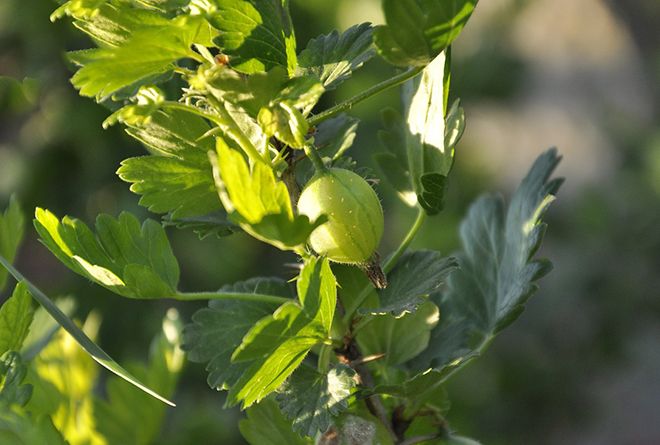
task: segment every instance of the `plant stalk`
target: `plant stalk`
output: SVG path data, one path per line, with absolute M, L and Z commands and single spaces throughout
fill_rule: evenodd
M 369 98 L 393 87 L 397 86 L 414 77 L 423 71 L 424 67 L 415 67 L 382 82 L 347 100 L 309 118 L 308 122 L 310 126 L 314 126 L 342 112 L 350 109 L 357 104 Z
M 310 144 L 305 144 L 304 149 L 305 153 L 312 163 L 314 168 L 317 173 L 321 173 L 327 171 L 327 167 L 323 163 L 322 159 L 314 147 Z

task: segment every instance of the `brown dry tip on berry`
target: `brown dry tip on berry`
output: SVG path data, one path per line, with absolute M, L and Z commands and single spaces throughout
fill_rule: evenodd
M 224 54 L 219 54 L 215 56 L 215 60 L 218 65 L 228 65 L 230 60 L 229 56 Z

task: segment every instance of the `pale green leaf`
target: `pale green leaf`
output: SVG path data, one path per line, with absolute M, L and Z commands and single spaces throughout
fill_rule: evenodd
M 437 299 L 443 319 L 433 331 L 429 348 L 412 362 L 417 369 L 437 369 L 438 379 L 444 379 L 454 370 L 482 352 L 497 333 L 518 317 L 524 308 L 524 303 L 538 289 L 534 282 L 549 271 L 549 261 L 532 259 L 540 244 L 546 226 L 539 219 L 553 199 L 562 181 L 558 179 L 550 180 L 550 176 L 560 160 L 554 148 L 539 157 L 515 193 L 507 210 L 501 198 L 490 195 L 483 196 L 472 205 L 460 229 L 463 251 L 457 256 L 459 268 L 449 276 L 447 289 Z
M 341 34 L 336 30 L 311 40 L 298 57 L 299 61 L 298 75 L 313 75 L 320 79 L 326 90 L 332 90 L 351 76 L 352 72 L 359 68 L 376 54 L 372 48 L 372 35 L 373 29 L 370 23 L 363 23 L 351 27 Z
M 24 217 L 17 199 L 13 195 L 10 200 L 8 208 L 2 213 L 0 213 L 0 255 L 6 258 L 9 262 L 13 262 L 19 246 L 24 234 L 25 223 L 24 222 Z M 0 267 L 0 291 L 4 288 L 7 278 L 7 271 Z
M 426 349 L 429 343 L 431 330 L 437 325 L 440 316 L 438 306 L 428 301 L 421 304 L 414 313 L 408 313 L 398 318 L 391 315 L 377 316 L 358 332 L 357 340 L 364 355 L 373 355 L 384 354 L 383 358 L 379 360 L 379 363 L 390 365 L 400 365 L 412 359 Z
M 214 0 L 216 11 L 209 19 L 210 23 L 220 32 L 215 41 L 225 54 L 230 55 L 230 66 L 240 72 L 251 74 L 258 72 L 267 71 L 276 66 L 286 67 L 290 75 L 294 73 L 297 65 L 295 37 L 289 13 L 288 0 Z
M 292 423 L 293 430 L 305 436 L 315 437 L 317 433 L 326 431 L 331 425 L 334 417 L 348 408 L 348 399 L 356 383 L 355 379 L 356 373 L 352 368 L 344 365 L 338 365 L 330 369 L 327 373 L 323 374 L 308 366 L 303 365 L 297 369 L 278 391 L 277 400 L 283 413 Z
M 233 385 L 242 374 L 248 364 L 231 362 L 231 357 L 234 351 L 241 343 L 244 336 L 257 322 L 270 314 L 277 308 L 276 304 L 259 301 L 247 301 L 236 298 L 240 294 L 251 295 L 257 294 L 278 296 L 288 298 L 294 297 L 293 289 L 286 281 L 276 278 L 254 278 L 246 281 L 223 287 L 219 291 L 235 298 L 210 300 L 207 308 L 198 310 L 193 316 L 192 323 L 185 326 L 183 332 L 183 349 L 187 351 L 189 360 L 199 363 L 208 363 L 206 368 L 209 373 L 207 381 L 210 387 L 217 389 L 227 389 Z
M 306 216 L 294 215 L 290 198 L 285 184 L 276 178 L 271 167 L 259 162 L 255 163 L 251 171 L 246 161 L 241 153 L 228 147 L 222 140 L 218 139 L 217 158 L 211 158 L 218 165 L 213 167 L 216 183 L 223 205 L 230 219 L 254 237 L 284 250 L 293 249 L 304 244 L 313 230 L 325 221 L 321 219 L 311 223 Z
M 389 62 L 398 66 L 423 66 L 428 64 L 439 54 L 448 47 L 460 33 L 472 14 L 478 0 L 383 0 L 383 7 L 387 24 L 376 28 L 374 34 L 374 42 L 380 54 Z
M 4 302 L 0 308 L 0 356 L 8 351 L 19 351 L 28 333 L 34 314 L 34 309 L 32 303 L 32 299 L 26 285 L 22 282 L 17 284 L 12 295 L 8 300 Z
M 250 445 L 311 445 L 314 441 L 309 438 L 302 438 L 292 430 L 290 421 L 284 417 L 275 401 L 268 397 L 259 403 L 252 406 L 246 410 L 247 418 L 240 421 L 239 428 L 242 435 Z
M 125 211 L 116 219 L 106 215 L 100 215 L 96 222 L 96 235 L 82 221 L 65 216 L 61 221 L 49 211 L 38 208 L 35 213 L 35 226 L 41 240 L 55 256 L 73 271 L 120 295 L 131 298 L 167 298 L 175 295 L 179 277 L 179 268 L 164 231 L 160 224 L 152 220 L 146 220 L 142 226 L 136 218 Z
M 208 25 L 201 17 L 182 17 L 169 21 L 166 26 L 136 30 L 127 41 L 117 48 L 103 48 L 86 51 L 83 65 L 72 78 L 72 82 L 83 96 L 95 97 L 99 101 L 109 98 L 113 93 L 140 82 L 145 82 L 154 76 L 171 71 L 176 61 L 183 58 L 198 56 L 192 51 L 191 45 L 202 39 L 200 36 Z
M 264 132 L 269 137 L 275 137 L 285 144 L 291 147 L 300 149 L 304 147 L 305 143 L 305 138 L 309 129 L 308 124 L 302 113 L 293 107 L 287 102 L 279 102 L 270 107 L 262 108 L 258 116 L 258 121 Z
M 65 329 L 78 344 L 98 363 L 110 371 L 152 396 L 174 407 L 173 403 L 158 394 L 143 384 L 118 364 L 106 353 L 98 346 L 63 312 L 59 308 L 48 296 L 30 282 L 3 257 L 0 255 L 0 263 L 18 282 L 25 282 L 31 295 L 57 322 L 61 327 Z
M 288 302 L 279 307 L 273 314 L 262 319 L 246 334 L 241 343 L 232 356 L 232 362 L 249 362 L 249 366 L 231 388 L 228 397 L 228 403 L 233 404 L 240 402 L 246 407 L 258 402 L 276 389 L 295 371 L 312 347 L 328 338 L 336 303 L 336 281 L 327 259 L 310 258 L 306 263 L 298 279 L 298 297 L 301 303 Z
M 33 389 L 32 385 L 23 383 L 27 373 L 27 368 L 20 355 L 15 350 L 0 354 L 0 411 L 4 410 L 13 405 L 25 406 L 32 396 Z
M 118 378 L 110 378 L 107 383 L 107 400 L 94 399 L 94 415 L 98 430 L 110 444 L 125 444 L 146 445 L 156 443 L 166 414 L 166 406 Z M 163 321 L 162 329 L 151 345 L 148 364 L 135 364 L 130 367 L 132 371 L 151 387 L 168 397 L 173 395 L 184 360 L 184 355 L 180 348 L 180 333 L 181 329 L 178 311 L 170 309 Z M 135 413 L 140 413 L 140 422 L 135 421 Z
M 456 261 L 452 258 L 442 257 L 439 252 L 427 250 L 407 252 L 397 263 L 393 270 L 388 275 L 388 287 L 378 292 L 380 303 L 377 308 L 367 307 L 360 311 L 364 313 L 379 314 L 390 313 L 395 316 L 399 316 L 407 312 L 414 312 L 419 305 L 426 301 L 431 294 L 438 291 L 448 275 L 456 266 Z

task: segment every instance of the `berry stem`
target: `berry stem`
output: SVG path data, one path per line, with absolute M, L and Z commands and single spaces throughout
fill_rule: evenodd
M 323 163 L 322 159 L 314 147 L 310 144 L 306 144 L 304 147 L 304 150 L 307 156 L 311 161 L 313 165 L 315 170 L 319 173 L 327 171 L 327 167 Z

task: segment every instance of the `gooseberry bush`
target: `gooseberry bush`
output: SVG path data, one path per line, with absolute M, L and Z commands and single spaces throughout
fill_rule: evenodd
M 98 216 L 93 229 L 80 220 L 36 208 L 34 226 L 42 243 L 70 270 L 121 296 L 134 299 L 209 300 L 187 323 L 170 310 L 151 348 L 149 363 L 122 367 L 94 343 L 95 322 L 92 316 L 81 326 L 71 320 L 69 303 L 50 299 L 11 265 L 23 234 L 23 216 L 15 199 L 0 219 L 0 262 L 19 283 L 0 311 L 0 437 L 2 443 L 82 443 L 138 444 L 154 442 L 184 359 L 205 364 L 209 387 L 226 392 L 226 406 L 239 405 L 247 414 L 239 429 L 250 444 L 476 444 L 453 430 L 446 419 L 449 404 L 444 382 L 484 351 L 498 333 L 516 319 L 537 287 L 535 282 L 550 270 L 549 262 L 535 258 L 545 227 L 540 219 L 562 182 L 550 177 L 560 159 L 554 149 L 539 156 L 507 205 L 499 195 L 487 194 L 473 203 L 460 227 L 461 250 L 452 256 L 409 247 L 419 229 L 430 221 L 438 231 L 443 229 L 432 218 L 441 212 L 465 118 L 458 100 L 450 100 L 451 45 L 469 20 L 478 0 L 382 0 L 386 25 L 361 24 L 314 38 L 300 50 L 286 0 L 69 0 L 55 11 L 51 19 L 70 18 L 97 46 L 67 54 L 77 70 L 70 81 L 79 92 L 112 110 L 103 127 L 120 125 L 145 147 L 146 153 L 123 161 L 116 172 L 155 217 L 142 222 L 129 213 Z M 296 276 L 258 277 L 209 291 L 181 292 L 178 287 L 180 268 L 163 227 L 197 232 L 201 238 L 245 233 L 291 255 L 298 265 Z M 352 147 L 353 151 L 373 155 L 379 181 L 367 181 L 349 154 L 359 121 L 348 113 L 354 105 L 390 88 L 400 88 L 403 110 L 383 109 L 382 147 Z M 392 65 L 392 75 L 353 98 L 326 109 L 318 109 L 321 96 L 348 81 L 352 73 L 377 56 Z M 376 252 L 382 237 L 399 237 L 389 229 L 373 182 L 382 184 L 380 194 L 392 189 L 418 215 L 394 252 Z M 106 381 L 104 398 L 93 394 L 98 371 L 86 354 L 117 375 Z M 42 307 L 35 312 L 32 298 Z M 8 280 L 3 270 L 0 285 Z

